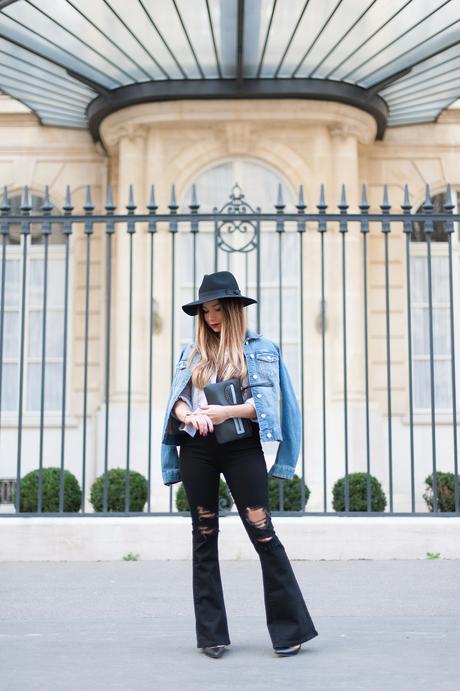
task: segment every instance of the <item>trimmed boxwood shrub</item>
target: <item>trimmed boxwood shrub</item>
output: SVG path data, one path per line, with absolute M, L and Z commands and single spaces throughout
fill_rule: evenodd
M 59 512 L 59 501 L 61 470 L 59 467 L 46 467 L 42 469 L 42 512 Z M 38 506 L 39 468 L 26 474 L 20 481 L 20 512 L 38 512 Z M 66 512 L 79 512 L 81 505 L 81 490 L 77 478 L 68 470 L 64 469 L 63 473 L 64 477 L 64 499 L 63 510 Z M 16 501 L 16 492 L 14 489 L 12 493 L 14 504 Z
M 221 478 L 219 482 L 219 511 L 229 511 L 234 503 L 232 496 L 225 481 Z M 176 495 L 176 507 L 178 511 L 189 511 L 190 507 L 188 501 L 183 484 L 184 483 L 180 483 Z
M 350 501 L 349 511 L 367 512 L 367 480 L 368 474 L 364 472 L 355 472 L 348 474 L 349 495 Z M 385 509 L 387 502 L 385 494 L 378 479 L 371 475 L 370 478 L 371 502 L 371 511 L 381 512 Z M 336 511 L 345 511 L 345 478 L 341 478 L 333 485 L 333 509 Z
M 107 476 L 108 489 L 107 510 L 117 512 L 125 512 L 125 487 L 126 469 L 120 468 L 113 468 L 108 471 Z M 138 472 L 131 470 L 129 472 L 129 511 L 142 512 L 147 499 L 148 489 L 148 484 L 146 478 Z M 96 478 L 91 487 L 90 496 L 90 502 L 96 512 L 103 512 L 104 473 Z
M 455 475 L 450 472 L 446 472 L 436 471 L 437 497 L 437 511 L 444 512 L 455 512 L 455 493 L 454 485 Z M 431 513 L 433 510 L 433 501 L 434 497 L 433 486 L 433 473 L 425 477 L 426 492 L 422 495 Z
M 305 505 L 301 507 L 301 478 L 296 475 L 290 480 L 282 480 L 284 492 L 284 499 L 283 510 L 290 511 L 303 511 L 310 495 L 310 489 L 305 484 Z M 280 480 L 272 476 L 268 476 L 269 498 L 269 507 L 271 511 L 280 511 Z

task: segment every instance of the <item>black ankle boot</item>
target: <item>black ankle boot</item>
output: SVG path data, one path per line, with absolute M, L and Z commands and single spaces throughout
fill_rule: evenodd
M 213 658 L 218 658 L 222 656 L 225 650 L 225 645 L 220 645 L 222 646 L 207 646 L 203 648 L 202 649 L 203 653 Z
M 291 646 L 282 648 L 274 648 L 274 651 L 277 655 L 282 656 L 286 656 L 295 655 L 299 652 L 301 648 L 301 644 Z

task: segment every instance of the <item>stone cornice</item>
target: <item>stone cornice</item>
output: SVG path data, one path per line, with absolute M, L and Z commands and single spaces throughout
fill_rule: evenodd
M 331 101 L 323 101 L 290 99 L 274 100 L 256 100 L 176 101 L 172 102 L 146 103 L 128 107 L 111 114 L 105 118 L 100 127 L 101 138 L 105 146 L 112 148 L 124 137 L 143 136 L 151 128 L 205 127 L 223 125 L 231 149 L 235 144 L 247 127 L 256 124 L 265 126 L 270 125 L 278 127 L 319 125 L 328 127 L 344 136 L 353 135 L 360 143 L 369 144 L 375 140 L 377 126 L 373 116 L 355 107 Z

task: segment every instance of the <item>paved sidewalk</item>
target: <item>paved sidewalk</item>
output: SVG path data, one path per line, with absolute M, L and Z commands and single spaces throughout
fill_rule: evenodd
M 17 562 L 0 564 L 0 691 L 222 691 L 228 689 L 338 691 L 414 691 L 424 688 L 446 691 L 458 691 L 458 651 L 460 647 L 460 560 L 370 561 L 292 561 L 319 636 L 304 645 L 298 657 L 280 659 L 273 654 L 265 623 L 260 565 L 254 561 L 221 561 L 221 567 L 232 643 L 224 657 L 215 661 L 205 656 L 196 648 L 191 590 L 191 565 L 190 561 L 84 562 Z

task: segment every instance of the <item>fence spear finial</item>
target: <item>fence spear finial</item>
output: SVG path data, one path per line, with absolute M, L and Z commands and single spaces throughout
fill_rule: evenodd
M 443 206 L 445 210 L 449 212 L 453 210 L 455 206 L 453 199 L 452 194 L 451 184 L 450 183 L 447 185 L 446 198 L 445 202 Z
M 306 208 L 306 205 L 304 199 L 304 191 L 303 184 L 300 184 L 299 189 L 298 202 L 296 206 L 300 213 L 302 211 Z
M 175 184 L 172 184 L 171 193 L 170 205 L 169 206 L 170 210 L 173 211 L 177 210 L 177 204 L 176 195 Z
M 409 211 L 412 207 L 411 203 L 410 202 L 410 197 L 409 190 L 407 182 L 404 186 L 404 196 L 403 203 L 401 208 L 405 211 Z
M 389 211 L 391 207 L 389 202 L 388 187 L 387 183 L 384 184 L 383 196 L 383 200 L 381 205 L 380 208 L 385 212 Z
M 346 210 L 348 207 L 346 195 L 346 189 L 345 184 L 341 184 L 341 195 L 340 204 L 338 205 L 340 209 L 342 209 Z
M 25 212 L 30 211 L 31 207 L 29 197 L 29 190 L 28 185 L 25 185 L 24 190 L 21 206 L 21 210 Z
M 199 203 L 198 205 L 197 197 L 196 184 L 193 184 L 192 187 L 190 208 L 192 212 L 196 212 L 199 208 Z
M 423 211 L 427 211 L 429 212 L 433 210 L 433 203 L 431 200 L 430 186 L 427 182 L 425 185 L 425 200 L 423 203 Z
M 106 203 L 105 207 L 106 211 L 110 212 L 114 211 L 116 207 L 115 206 L 113 198 L 113 194 L 112 185 L 109 183 L 107 187 L 106 198 Z
M 41 208 L 44 213 L 48 213 L 52 210 L 53 206 L 50 201 L 49 194 L 49 187 L 47 184 L 45 187 L 44 198 L 44 200 Z
M 362 185 L 361 201 L 360 208 L 362 211 L 366 211 L 370 208 L 369 207 L 367 196 L 367 190 L 366 185 L 364 182 Z
M 126 207 L 129 212 L 133 212 L 136 208 L 136 205 L 134 199 L 133 185 L 131 184 L 130 183 L 129 188 L 128 202 L 126 206 Z
M 278 184 L 277 201 L 274 207 L 277 209 L 278 213 L 282 213 L 282 212 L 285 207 L 283 196 L 283 191 L 281 183 Z
M 0 205 L 0 210 L 6 213 L 10 210 L 10 206 L 8 196 L 8 192 L 7 187 L 8 186 L 4 185 L 3 190 L 3 196 L 1 206 Z
M 150 189 L 149 196 L 149 200 L 147 206 L 148 210 L 153 213 L 154 212 L 155 212 L 158 207 L 156 204 L 155 193 L 155 189 L 153 184 L 151 184 Z
M 94 206 L 92 200 L 91 186 L 88 184 L 86 187 L 86 195 L 84 207 L 85 212 L 90 213 L 94 208 Z
M 325 210 L 327 207 L 325 200 L 325 190 L 323 182 L 320 186 L 320 196 L 319 203 L 316 207 L 321 210 Z
M 66 187 L 65 201 L 64 202 L 63 208 L 65 212 L 70 213 L 73 209 L 71 198 L 70 187 L 68 184 Z

